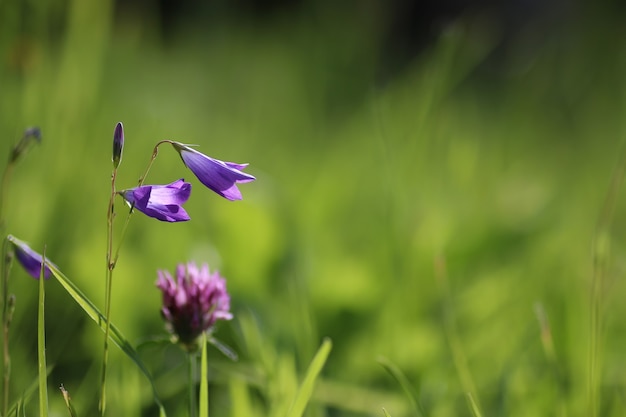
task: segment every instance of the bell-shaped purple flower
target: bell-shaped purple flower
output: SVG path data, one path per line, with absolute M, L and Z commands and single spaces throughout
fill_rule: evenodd
M 247 174 L 241 171 L 249 164 L 240 164 L 218 160 L 210 157 L 199 152 L 188 145 L 177 142 L 170 142 L 179 153 L 184 163 L 204 185 L 223 197 L 229 200 L 242 200 L 242 195 L 237 187 L 237 183 L 243 183 L 255 180 L 254 176 Z
M 173 222 L 186 221 L 191 219 L 182 206 L 189 198 L 191 191 L 191 184 L 187 183 L 181 179 L 167 185 L 147 185 L 121 191 L 119 193 L 131 207 L 135 208 L 147 215 L 162 221 Z
M 41 255 L 30 248 L 27 243 L 24 242 L 9 234 L 6 239 L 12 244 L 16 258 L 29 275 L 36 279 L 40 279 L 43 259 L 42 255 Z M 53 265 L 56 269 L 56 267 L 46 256 L 46 264 L 44 270 L 44 279 L 50 279 L 51 271 L 47 265 Z
M 161 312 L 169 330 L 183 346 L 190 350 L 194 350 L 196 339 L 204 332 L 211 331 L 217 320 L 229 320 L 233 317 L 230 311 L 230 297 L 226 290 L 226 281 L 217 271 L 211 274 L 208 265 L 204 263 L 199 269 L 193 261 L 186 264 L 178 264 L 175 278 L 167 271 L 159 270 L 156 285 L 163 293 L 163 304 Z
M 12 149 L 11 154 L 9 158 L 9 162 L 12 163 L 16 162 L 22 155 L 24 155 L 33 142 L 41 143 L 41 131 L 39 127 L 30 127 L 25 130 L 21 139 Z

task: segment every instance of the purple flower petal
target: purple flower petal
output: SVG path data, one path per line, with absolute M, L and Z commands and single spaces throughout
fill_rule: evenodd
M 186 221 L 191 219 L 182 206 L 189 198 L 191 191 L 191 184 L 187 183 L 181 179 L 167 185 L 152 185 L 142 186 L 122 191 L 120 193 L 127 203 L 147 215 L 162 221 L 173 222 Z
M 233 317 L 230 311 L 230 298 L 226 290 L 226 284 L 224 278 L 220 276 L 218 272 L 210 273 L 208 265 L 204 264 L 200 269 L 194 263 L 178 264 L 175 280 L 169 272 L 159 270 L 156 285 L 163 293 L 163 305 L 161 312 L 170 330 L 186 348 L 193 349 L 196 340 L 204 331 L 211 331 L 217 320 L 229 320 Z
M 7 239 L 12 243 L 15 250 L 15 255 L 18 261 L 23 267 L 29 275 L 36 279 L 39 279 L 41 275 L 41 269 L 43 260 L 43 256 L 33 250 L 24 242 L 8 234 Z M 46 265 L 44 269 L 44 279 L 50 279 L 51 271 L 47 265 L 50 264 L 56 267 L 46 256 Z
M 247 174 L 241 171 L 249 164 L 240 164 L 218 160 L 205 155 L 186 145 L 176 142 L 171 143 L 179 153 L 184 163 L 204 185 L 218 194 L 229 200 L 239 200 L 243 198 L 236 184 L 249 182 L 255 180 L 254 176 Z

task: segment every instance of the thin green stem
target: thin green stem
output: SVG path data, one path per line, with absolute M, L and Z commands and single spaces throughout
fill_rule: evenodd
M 8 280 L 10 268 L 12 261 L 12 255 L 9 251 L 9 243 L 6 237 L 3 241 L 2 252 L 2 265 L 1 269 L 2 277 L 2 291 L 3 307 L 2 312 L 3 334 L 3 415 L 7 415 L 9 396 L 9 392 L 11 368 L 11 363 L 9 345 L 9 331 L 12 318 L 15 300 L 14 296 L 9 295 L 8 284 Z
M 39 281 L 39 292 L 38 315 L 38 371 L 39 387 L 40 417 L 48 417 L 48 404 L 47 381 L 47 372 L 45 340 L 45 284 L 44 273 L 46 266 L 45 248 L 44 246 L 43 259 Z
M 451 350 L 453 361 L 459 377 L 461 385 L 470 403 L 472 411 L 476 417 L 481 415 L 481 408 L 475 384 L 470 370 L 467 361 L 458 332 L 455 316 L 452 306 L 449 284 L 445 265 L 445 261 L 443 257 L 438 257 L 435 261 L 435 274 L 440 286 L 442 293 L 444 302 L 443 313 L 444 330 Z
M 114 168 L 112 173 L 111 182 L 111 191 L 108 208 L 107 217 L 107 248 L 106 263 L 107 267 L 105 289 L 105 311 L 106 323 L 104 339 L 104 349 L 101 374 L 101 389 L 100 402 L 99 406 L 101 415 L 104 417 L 106 405 L 106 374 L 108 358 L 108 342 L 110 330 L 111 315 L 110 314 L 111 306 L 113 271 L 118 261 L 119 255 L 133 211 L 132 205 L 125 220 L 119 241 L 114 253 L 113 248 L 113 234 L 115 214 L 115 208 L 114 203 L 117 192 L 115 184 L 117 173 L 117 168 Z M 171 141 L 165 140 L 157 143 L 154 148 L 148 165 L 144 173 L 140 178 L 138 182 L 138 186 L 142 185 L 158 154 L 158 147 L 163 143 L 171 143 Z
M 189 377 L 188 386 L 189 412 L 189 417 L 196 417 L 196 402 L 195 381 L 196 361 L 196 357 L 195 353 L 187 352 L 188 364 L 188 379 Z
M 0 187 L 0 230 L 3 236 L 6 229 L 5 208 L 11 175 L 13 170 L 14 164 L 9 162 L 6 167 L 3 173 L 2 180 Z
M 113 235 L 113 228 L 115 215 L 114 202 L 116 194 L 115 182 L 118 169 L 114 169 L 111 178 L 111 193 L 109 201 L 107 217 L 107 250 L 106 261 L 107 267 L 105 289 L 105 311 L 106 323 L 104 339 L 103 355 L 101 375 L 101 388 L 99 408 L 102 416 L 104 416 L 106 405 L 106 374 L 108 358 L 108 343 L 110 327 L 110 320 L 111 298 L 114 263 L 112 261 Z
M 168 140 L 162 140 L 157 143 L 154 148 L 153 151 L 151 158 L 145 171 L 143 175 L 139 178 L 138 182 L 138 186 L 142 186 L 151 168 L 158 154 L 158 148 L 161 144 L 166 143 L 172 143 L 172 141 Z
M 113 267 L 115 266 L 119 257 L 120 250 L 124 241 L 129 222 L 132 215 L 134 206 L 131 206 L 122 228 L 119 241 L 112 261 Z M 161 144 L 166 143 L 172 143 L 168 140 L 164 140 L 157 143 L 154 148 L 149 162 L 144 172 L 140 177 L 138 181 L 138 186 L 142 186 L 158 154 L 158 148 Z
M 3 304 L 2 315 L 3 339 L 3 376 L 2 415 L 6 416 L 8 409 L 10 378 L 11 370 L 11 365 L 9 345 L 9 334 L 11 318 L 10 298 L 8 282 L 9 276 L 10 262 L 8 250 L 8 241 L 4 239 L 0 271 L 2 275 L 0 279 L 2 282 L 2 300 Z M 14 165 L 10 161 L 5 168 L 0 186 L 0 230 L 2 237 L 5 238 L 6 225 L 5 212 L 5 208 L 11 175 Z
M 601 211 L 592 245 L 593 269 L 590 293 L 590 319 L 588 359 L 588 404 L 590 417 L 597 417 L 600 403 L 598 389 L 599 383 L 601 343 L 601 331 L 603 322 L 602 313 L 602 302 L 604 297 L 606 272 L 610 258 L 611 230 L 613 215 L 619 193 L 626 171 L 626 146 L 623 146 L 618 163 L 612 175 L 610 185 Z
M 200 386 L 199 413 L 199 417 L 209 417 L 209 392 L 208 369 L 208 356 L 207 347 L 208 343 L 206 331 L 202 336 L 201 340 L 202 346 L 201 351 L 200 382 Z

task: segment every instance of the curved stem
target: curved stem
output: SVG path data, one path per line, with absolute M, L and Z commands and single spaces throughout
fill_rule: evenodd
M 129 222 L 132 215 L 134 206 L 131 206 L 122 228 L 120 238 L 113 257 L 112 263 L 114 267 L 119 257 L 119 253 L 125 238 Z M 168 140 L 162 140 L 156 144 L 154 148 L 149 162 L 144 172 L 140 177 L 138 181 L 138 187 L 142 186 L 155 160 L 158 155 L 158 148 L 161 144 L 166 143 L 172 143 Z
M 153 151 L 151 158 L 145 171 L 138 181 L 138 186 L 142 186 L 144 182 L 146 177 L 150 170 L 158 154 L 158 148 L 161 144 L 166 143 L 172 143 L 172 141 L 168 140 L 162 140 L 157 143 L 154 148 Z

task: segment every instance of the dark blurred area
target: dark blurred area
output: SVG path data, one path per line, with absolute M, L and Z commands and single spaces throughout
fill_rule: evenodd
M 506 64 L 509 50 L 518 44 L 520 37 L 530 38 L 539 45 L 551 33 L 558 31 L 580 13 L 580 7 L 574 0 L 511 0 L 507 1 L 487 0 L 429 0 L 421 1 L 399 0 L 372 0 L 347 2 L 292 0 L 179 1 L 175 0 L 134 0 L 117 2 L 117 13 L 123 13 L 128 7 L 143 14 L 158 14 L 160 36 L 166 44 L 181 31 L 193 26 L 208 27 L 220 20 L 231 18 L 242 19 L 260 24 L 270 24 L 278 18 L 297 21 L 302 16 L 312 17 L 322 22 L 331 15 L 343 19 L 356 19 L 378 32 L 381 40 L 378 62 L 378 81 L 384 82 L 401 72 L 457 20 L 464 18 L 486 20 L 496 35 L 496 45 L 489 57 L 489 65 L 497 68 Z M 608 2 L 609 9 L 622 14 L 625 9 L 621 2 Z

